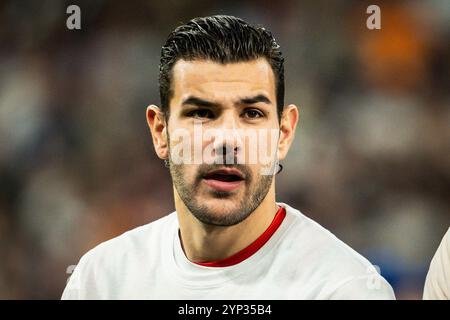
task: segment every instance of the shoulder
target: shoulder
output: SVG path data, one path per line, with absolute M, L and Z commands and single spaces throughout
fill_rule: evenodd
M 154 244 L 158 241 L 165 235 L 167 235 L 167 231 L 176 220 L 176 212 L 172 213 L 152 222 L 128 231 L 116 237 L 101 243 L 89 251 L 80 259 L 80 263 L 86 261 L 95 259 L 104 260 L 109 260 L 113 258 L 123 258 L 123 256 L 138 251 Z
M 117 277 L 121 275 L 129 275 L 134 273 L 133 268 L 139 267 L 147 262 L 152 261 L 151 257 L 143 256 L 143 253 L 149 253 L 154 257 L 158 257 L 160 245 L 162 241 L 169 241 L 168 237 L 169 231 L 177 221 L 176 213 L 174 212 L 148 224 L 135 228 L 107 241 L 101 243 L 83 255 L 79 261 L 63 293 L 63 299 L 71 299 L 95 297 L 102 296 L 95 290 L 102 291 L 102 285 L 109 285 L 116 282 Z
M 295 257 L 294 265 L 301 265 L 308 261 L 309 266 L 306 272 L 310 272 L 310 278 L 317 282 L 324 282 L 324 290 L 329 298 L 336 297 L 340 299 L 352 298 L 373 299 L 379 298 L 384 299 L 390 299 L 395 297 L 392 289 L 388 282 L 379 274 L 379 268 L 373 265 L 363 256 L 338 238 L 328 230 L 299 211 L 285 204 L 281 204 L 286 208 L 289 226 L 289 231 L 284 242 L 280 243 L 281 251 L 290 250 L 289 257 Z
M 298 210 L 286 205 L 286 209 L 288 221 L 290 228 L 287 235 L 290 239 L 290 245 L 307 256 L 315 261 L 327 261 L 332 267 L 340 266 L 340 269 L 344 269 L 348 272 L 364 273 L 368 267 L 372 267 L 372 264 L 364 257 L 338 238 L 331 232 L 316 222 L 304 215 Z
M 426 278 L 423 297 L 425 299 L 450 299 L 450 228 L 449 228 L 443 238 L 430 264 L 430 267 Z

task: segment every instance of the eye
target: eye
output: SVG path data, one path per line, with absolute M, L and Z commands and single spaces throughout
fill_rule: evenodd
M 211 110 L 207 109 L 195 109 L 197 110 L 193 110 L 187 113 L 187 116 L 197 118 L 213 118 L 214 115 L 213 114 Z
M 263 117 L 265 115 L 262 112 L 256 109 L 248 109 L 244 111 L 244 117 L 245 117 L 249 119 L 255 119 Z

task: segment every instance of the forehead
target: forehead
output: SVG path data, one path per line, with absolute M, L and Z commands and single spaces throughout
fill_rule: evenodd
M 197 60 L 191 61 L 181 60 L 177 61 L 173 68 L 172 78 L 173 98 L 174 101 L 181 99 L 189 95 L 197 95 L 206 96 L 213 99 L 230 99 L 248 95 L 254 93 L 261 93 L 266 94 L 273 102 L 275 94 L 275 79 L 274 74 L 270 65 L 265 58 L 251 60 L 251 61 L 222 64 L 208 60 Z

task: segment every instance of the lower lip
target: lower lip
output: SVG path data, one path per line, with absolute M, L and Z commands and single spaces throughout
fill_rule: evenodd
M 210 187 L 218 191 L 227 192 L 235 190 L 243 183 L 243 180 L 233 181 L 223 181 L 211 179 L 203 179 L 204 182 Z

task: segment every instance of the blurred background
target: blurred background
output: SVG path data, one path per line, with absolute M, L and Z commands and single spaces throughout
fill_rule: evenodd
M 170 31 L 193 17 L 217 14 L 231 14 L 270 28 L 281 46 L 286 60 L 286 102 L 300 105 L 300 119 L 296 139 L 277 181 L 277 200 L 289 203 L 320 223 L 381 268 L 382 275 L 392 284 L 399 299 L 420 299 L 430 261 L 450 223 L 450 46 L 450 6 L 447 0 L 413 1 L 290 1 L 191 1 L 185 0 L 145 1 L 0 1 L 0 299 L 59 299 L 73 264 L 87 251 L 99 243 L 137 226 L 148 223 L 174 210 L 170 176 L 155 154 L 145 117 L 146 106 L 151 103 L 159 104 L 157 77 L 160 49 Z M 81 9 L 81 30 L 67 30 L 66 7 L 76 3 Z M 366 7 L 375 3 L 381 7 L 381 30 L 368 30 Z

